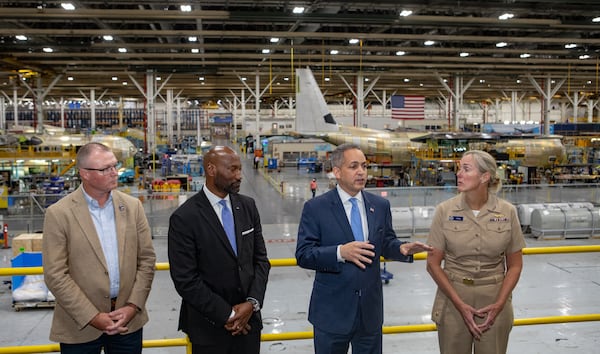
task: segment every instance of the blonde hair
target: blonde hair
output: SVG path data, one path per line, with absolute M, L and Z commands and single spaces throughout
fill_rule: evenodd
M 488 191 L 495 194 L 500 190 L 502 185 L 501 181 L 497 172 L 497 166 L 496 161 L 493 156 L 488 153 L 484 151 L 478 150 L 471 150 L 464 153 L 463 157 L 470 155 L 473 158 L 475 165 L 479 171 L 483 174 L 487 172 L 489 173 L 490 177 L 488 184 Z

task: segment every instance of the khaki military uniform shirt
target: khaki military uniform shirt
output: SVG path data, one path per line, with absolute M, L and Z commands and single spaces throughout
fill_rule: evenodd
M 438 205 L 432 223 L 427 243 L 445 253 L 444 269 L 459 276 L 477 279 L 505 273 L 506 262 L 505 255 L 516 252 L 525 247 L 525 243 L 518 218 L 516 208 L 510 203 L 491 194 L 477 216 L 473 212 L 466 204 L 463 193 Z

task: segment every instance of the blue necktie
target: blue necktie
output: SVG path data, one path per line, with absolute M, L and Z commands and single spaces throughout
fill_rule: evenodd
M 364 241 L 362 222 L 356 198 L 349 198 L 352 205 L 351 212 L 351 226 L 354 237 L 356 241 Z
M 233 216 L 230 209 L 228 208 L 226 200 L 220 200 L 219 202 L 222 206 L 221 214 L 223 226 L 234 252 L 237 256 L 237 248 L 235 234 L 235 228 L 234 223 Z

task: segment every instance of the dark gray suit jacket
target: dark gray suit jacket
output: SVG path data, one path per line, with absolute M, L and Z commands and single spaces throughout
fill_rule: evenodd
M 253 199 L 247 196 L 230 194 L 230 198 L 234 220 L 238 253 L 236 257 L 219 220 L 203 189 L 179 207 L 171 216 L 168 235 L 168 252 L 170 267 L 170 273 L 176 289 L 182 298 L 182 302 L 179 321 L 179 329 L 187 333 L 193 343 L 215 345 L 232 336 L 223 327 L 230 315 L 233 305 L 246 301 L 247 297 L 255 298 L 262 306 L 264 298 L 270 266 L 263 237 L 259 214 Z M 253 315 L 249 322 L 254 331 L 262 329 L 262 320 L 259 312 Z

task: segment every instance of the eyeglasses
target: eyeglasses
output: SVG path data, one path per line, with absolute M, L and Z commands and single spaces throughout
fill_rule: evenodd
M 122 164 L 121 162 L 117 162 L 117 163 L 111 166 L 109 166 L 105 168 L 100 169 L 94 168 L 90 168 L 80 167 L 83 169 L 92 171 L 96 171 L 100 173 L 102 175 L 106 175 L 114 171 L 114 172 L 118 172 L 119 168 L 121 168 Z

